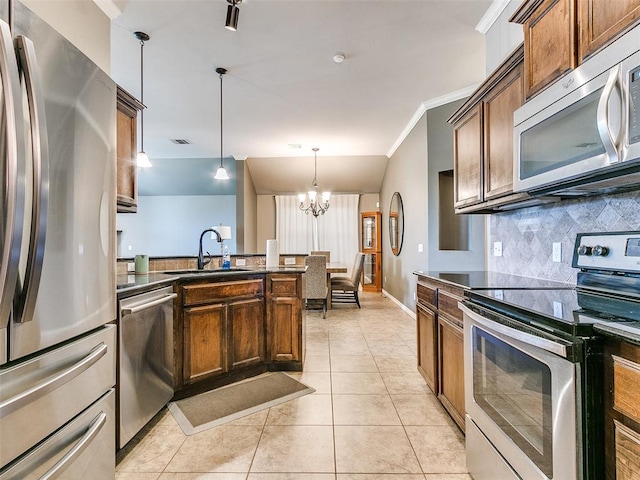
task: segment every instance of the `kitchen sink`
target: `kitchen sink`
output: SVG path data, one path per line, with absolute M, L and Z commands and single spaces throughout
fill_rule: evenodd
M 206 269 L 200 270 L 194 269 L 172 270 L 162 272 L 168 274 L 176 275 L 185 274 L 209 274 L 213 273 L 236 272 L 249 272 L 253 269 L 245 268 L 232 267 L 227 269 L 220 268 L 212 269 Z

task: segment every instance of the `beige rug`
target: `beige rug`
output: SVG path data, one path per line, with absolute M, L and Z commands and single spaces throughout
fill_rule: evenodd
M 314 392 L 316 390 L 280 372 L 266 374 L 171 403 L 167 406 L 186 435 L 191 435 L 213 427 L 257 412 L 270 407 Z

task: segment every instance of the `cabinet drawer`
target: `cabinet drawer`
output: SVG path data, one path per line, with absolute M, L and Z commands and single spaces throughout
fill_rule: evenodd
M 436 310 L 437 306 L 437 289 L 420 282 L 418 282 L 417 287 L 417 294 L 418 302 L 427 306 L 429 306 Z
M 458 320 L 462 325 L 463 319 L 463 315 L 462 311 L 458 307 L 458 302 L 462 300 L 462 296 L 458 296 L 446 291 L 440 290 L 438 293 L 438 306 L 439 312 L 447 314 L 452 320 Z
M 263 295 L 263 283 L 261 279 L 254 279 L 250 280 L 244 280 L 228 282 L 210 283 L 191 285 L 187 285 L 183 287 L 183 304 L 186 306 L 213 302 L 217 300 L 244 297 L 253 297 Z
M 616 480 L 635 480 L 639 478 L 638 473 L 640 470 L 640 434 L 629 428 L 619 422 L 614 420 L 615 430 L 615 453 L 616 475 Z
M 614 409 L 638 422 L 640 422 L 640 405 L 637 400 L 638 396 L 640 381 L 640 364 L 634 362 L 617 356 L 613 355 L 614 395 Z
M 273 296 L 296 297 L 298 296 L 298 292 L 300 277 L 298 276 L 272 276 L 269 280 L 269 291 Z

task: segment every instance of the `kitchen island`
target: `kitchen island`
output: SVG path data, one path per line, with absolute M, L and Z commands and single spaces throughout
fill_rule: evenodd
M 304 272 L 306 267 L 302 265 L 272 267 L 258 266 L 227 270 L 215 269 L 198 271 L 190 270 L 163 272 L 152 272 L 147 275 L 118 275 L 118 293 L 120 298 L 165 284 L 172 284 L 177 297 L 174 302 L 173 350 L 174 354 L 174 382 L 175 400 L 272 370 L 302 371 L 304 356 L 304 328 L 305 318 L 303 306 Z

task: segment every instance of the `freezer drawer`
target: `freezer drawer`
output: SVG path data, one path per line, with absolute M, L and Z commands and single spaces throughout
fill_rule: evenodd
M 42 478 L 64 480 L 113 480 L 115 476 L 115 392 L 112 388 L 110 391 L 63 428 L 0 473 L 0 480 L 34 480 Z
M 4 466 L 77 415 L 115 385 L 116 325 L 107 325 L 88 335 L 54 350 L 21 363 L 0 370 L 0 467 Z

